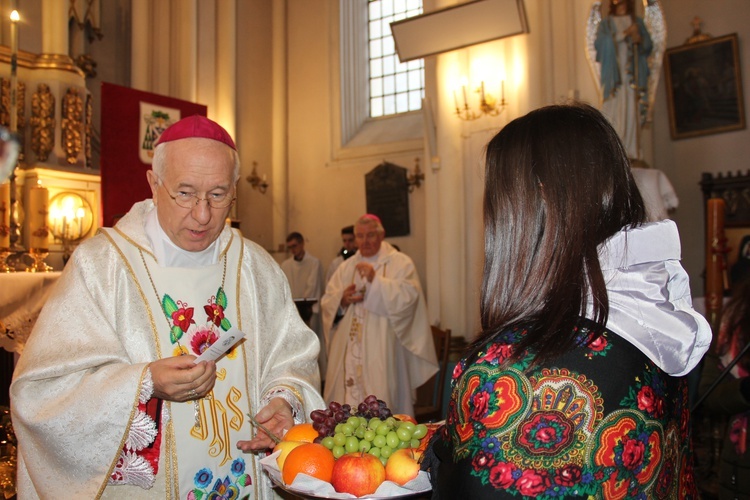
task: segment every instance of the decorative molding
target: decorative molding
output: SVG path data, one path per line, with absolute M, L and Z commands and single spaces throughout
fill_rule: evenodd
M 31 148 L 35 155 L 38 161 L 46 162 L 54 147 L 55 131 L 56 122 L 55 117 L 55 98 L 47 84 L 42 83 L 38 85 L 37 91 L 32 95 L 30 124 L 31 132 Z
M 62 129 L 61 144 L 65 153 L 65 158 L 68 164 L 76 164 L 78 160 L 78 156 L 83 147 L 83 140 L 82 136 L 84 111 L 83 108 L 83 101 L 77 88 L 70 87 L 63 98 L 61 116 L 62 114 Z

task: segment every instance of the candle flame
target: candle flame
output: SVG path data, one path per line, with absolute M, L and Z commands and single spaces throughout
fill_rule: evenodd
M 10 20 L 13 22 L 17 22 L 20 20 L 20 16 L 17 10 L 13 10 L 10 15 Z

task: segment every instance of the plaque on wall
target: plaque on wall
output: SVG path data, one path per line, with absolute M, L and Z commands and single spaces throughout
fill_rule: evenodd
M 388 237 L 409 235 L 410 229 L 408 194 L 407 169 L 387 162 L 383 162 L 365 175 L 366 186 L 366 200 L 367 212 L 376 215 L 380 218 Z

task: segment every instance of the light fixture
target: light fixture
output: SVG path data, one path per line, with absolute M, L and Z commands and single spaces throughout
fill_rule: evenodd
M 411 194 L 415 187 L 420 187 L 425 178 L 425 174 L 420 170 L 419 158 L 415 158 L 415 166 L 414 173 L 407 174 L 407 180 L 408 190 Z
M 257 171 L 257 162 L 253 160 L 253 168 L 251 174 L 245 178 L 251 185 L 253 189 L 257 189 L 261 194 L 265 194 L 269 185 L 266 179 L 265 173 L 262 178 L 258 176 Z
M 61 192 L 52 197 L 49 203 L 49 213 L 47 223 L 53 236 L 62 242 L 63 250 L 63 261 L 67 262 L 74 246 L 90 233 L 93 225 L 93 214 L 90 203 L 79 194 L 74 192 Z
M 456 91 L 453 92 L 456 114 L 461 120 L 470 121 L 478 119 L 485 115 L 490 116 L 498 116 L 503 112 L 507 105 L 504 93 L 504 80 L 501 81 L 500 98 L 499 100 L 485 91 L 485 82 L 482 80 L 480 86 L 474 91 L 480 96 L 478 112 L 471 109 L 467 95 L 467 84 L 464 83 L 461 87 L 463 102 L 463 106 L 459 106 L 459 100 Z

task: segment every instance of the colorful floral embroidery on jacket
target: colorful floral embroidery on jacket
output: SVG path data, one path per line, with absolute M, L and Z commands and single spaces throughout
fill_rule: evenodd
M 451 443 L 453 461 L 469 471 L 489 491 L 505 490 L 509 494 L 548 500 L 571 496 L 614 499 L 689 498 L 695 494 L 689 439 L 689 411 L 684 380 L 669 377 L 626 341 L 607 331 L 593 341 L 590 329 L 580 328 L 578 347 L 544 367 L 532 367 L 530 354 L 517 362 L 509 362 L 514 347 L 526 332 L 519 329 L 506 332 L 487 345 L 470 365 L 463 359 L 453 371 L 453 389 L 443 438 Z M 623 371 L 611 370 L 612 363 L 626 363 Z M 629 385 L 621 382 L 623 372 L 631 377 Z

